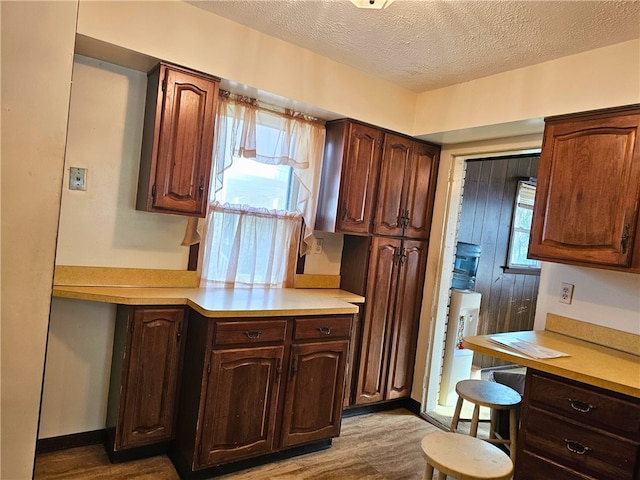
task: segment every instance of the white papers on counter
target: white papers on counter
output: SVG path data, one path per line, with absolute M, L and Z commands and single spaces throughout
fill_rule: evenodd
M 502 337 L 489 337 L 490 341 L 499 345 L 516 351 L 530 357 L 537 359 L 546 359 L 562 357 L 568 357 L 568 354 L 541 346 L 531 342 L 512 337 L 508 338 Z

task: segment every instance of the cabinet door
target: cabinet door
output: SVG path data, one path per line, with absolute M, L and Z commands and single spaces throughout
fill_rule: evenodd
M 415 142 L 412 151 L 410 172 L 407 176 L 407 188 L 406 202 L 407 219 L 403 234 L 407 238 L 427 239 L 430 231 L 435 191 L 435 183 L 439 158 L 439 148 L 431 145 Z
M 345 375 L 348 340 L 339 340 L 293 345 L 292 349 L 286 397 L 282 423 L 283 427 L 282 446 L 287 447 L 333 437 L 339 435 L 345 384 Z
M 204 397 L 201 408 L 203 419 L 198 441 L 199 445 L 196 464 L 200 467 L 212 466 L 234 460 L 270 452 L 274 447 L 276 415 L 284 350 L 284 346 L 270 346 L 211 351 L 206 373 L 207 377 L 203 391 Z
M 358 377 L 355 400 L 355 404 L 365 404 L 384 400 L 389 342 L 388 343 L 389 331 L 396 301 L 398 257 L 402 241 L 394 238 L 374 237 L 372 243 L 368 274 L 364 320 L 362 327 L 362 336 Z
M 408 188 L 411 172 L 412 141 L 404 137 L 387 133 L 385 137 L 380 173 L 379 187 L 374 226 L 374 233 L 378 234 L 398 236 L 402 235 L 408 213 L 406 209 Z
M 538 176 L 538 182 L 531 233 L 530 257 L 540 259 L 626 267 L 631 266 L 634 239 L 640 201 L 640 143 L 638 139 L 640 114 L 614 116 L 577 120 L 551 121 L 546 126 Z
M 173 435 L 174 420 L 180 359 L 182 331 L 185 311 L 181 308 L 140 308 L 135 310 L 129 320 L 129 332 L 125 354 L 129 359 L 123 372 L 121 393 L 120 420 L 116 430 L 115 450 L 170 440 Z
M 386 400 L 407 397 L 411 394 L 417 337 L 427 254 L 427 242 L 405 240 L 400 253 L 400 266 L 397 290 L 397 298 L 395 306 L 390 337 L 389 371 L 387 376 L 386 393 Z
M 370 230 L 373 217 L 374 199 L 376 194 L 378 170 L 380 161 L 382 132 L 378 129 L 361 124 L 351 123 L 348 129 L 348 138 L 341 181 L 337 230 L 345 233 L 368 234 Z
M 148 175 L 149 175 L 146 203 L 147 210 L 205 217 L 213 146 L 215 111 L 219 83 L 216 79 L 197 74 L 169 65 L 161 64 L 159 73 L 155 127 Z M 143 155 L 147 154 L 143 143 Z M 140 176 L 145 176 L 143 167 Z

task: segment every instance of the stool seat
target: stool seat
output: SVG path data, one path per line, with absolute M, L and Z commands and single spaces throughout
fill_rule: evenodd
M 511 459 L 515 461 L 517 429 L 517 422 L 516 411 L 522 400 L 520 394 L 513 389 L 505 385 L 491 381 L 470 379 L 459 381 L 456 385 L 456 391 L 459 396 L 451 423 L 451 432 L 455 433 L 460 419 L 463 401 L 466 400 L 474 404 L 474 409 L 471 421 L 470 435 L 475 438 L 477 434 L 480 406 L 491 408 L 491 418 L 490 435 L 487 441 L 495 443 L 509 444 Z M 502 439 L 496 438 L 496 410 L 509 410 L 509 439 Z
M 496 382 L 485 380 L 475 380 L 472 379 L 459 381 L 456 385 L 456 393 L 464 399 L 479 405 L 491 408 L 497 410 L 508 410 L 518 406 L 521 402 L 521 398 L 520 394 L 510 387 Z
M 444 480 L 448 474 L 458 480 L 509 480 L 513 472 L 513 464 L 509 457 L 497 447 L 474 437 L 450 432 L 434 432 L 424 437 L 421 442 L 421 447 L 427 463 L 424 480 L 432 480 L 434 467 L 439 473 L 438 480 Z

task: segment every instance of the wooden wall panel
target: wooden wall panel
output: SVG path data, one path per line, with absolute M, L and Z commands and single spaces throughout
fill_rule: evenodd
M 505 273 L 504 268 L 506 263 L 513 207 L 519 177 L 536 177 L 539 157 L 537 155 L 474 160 L 467 161 L 467 166 L 458 237 L 459 241 L 482 245 L 482 250 L 476 280 L 475 291 L 482 293 L 482 300 L 477 334 L 485 334 L 532 329 L 533 325 L 539 280 L 539 276 L 521 274 Z M 474 364 L 484 368 L 504 364 L 505 362 L 485 355 L 475 354 Z

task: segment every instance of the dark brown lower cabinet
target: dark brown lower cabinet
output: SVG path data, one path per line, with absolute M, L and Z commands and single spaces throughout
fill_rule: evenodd
M 410 396 L 412 384 L 414 362 L 427 252 L 427 242 L 385 237 L 373 237 L 371 243 L 371 252 L 368 264 L 365 310 L 360 349 L 358 375 L 354 403 L 359 405 L 401 398 Z
M 527 373 L 522 419 L 520 427 L 514 480 L 534 480 L 550 478 L 573 480 L 640 480 L 640 401 L 637 399 L 530 369 Z
M 185 325 L 185 311 L 183 307 L 131 307 L 119 305 L 117 311 L 107 419 L 107 429 L 111 453 L 128 449 L 167 442 L 174 438 L 175 410 L 183 347 L 182 333 Z
M 204 380 L 203 422 L 200 434 L 198 465 L 207 465 L 226 462 L 270 452 L 274 448 L 275 438 L 275 425 L 284 350 L 284 346 L 265 346 L 211 351 L 207 368 L 211 367 Z
M 292 347 L 290 373 L 287 383 L 287 390 L 283 418 L 282 446 L 287 447 L 308 443 L 339 435 L 340 429 L 344 388 L 345 370 L 348 346 L 347 340 L 328 342 L 316 342 L 296 345 Z
M 340 431 L 347 356 L 352 325 L 352 315 L 297 318 L 287 317 L 276 318 L 210 319 L 193 312 L 190 319 L 176 438 L 172 459 L 181 473 L 188 473 L 336 437 Z

